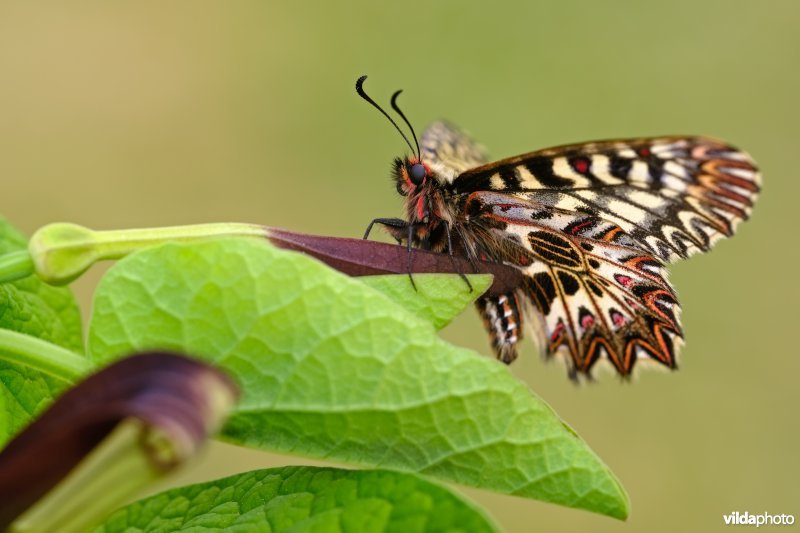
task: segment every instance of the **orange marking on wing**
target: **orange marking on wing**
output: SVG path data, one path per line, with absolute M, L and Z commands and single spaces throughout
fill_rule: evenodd
M 602 240 L 608 242 L 612 242 L 615 237 L 620 233 L 622 232 L 622 228 L 616 227 L 603 236 Z
M 653 329 L 653 332 L 658 342 L 661 349 L 662 350 L 653 352 L 657 354 L 658 358 L 671 368 L 675 368 L 675 362 L 668 346 L 665 340 L 665 334 L 662 330 L 666 329 L 660 324 L 656 324 Z M 670 327 L 669 329 L 678 335 L 678 331 Z
M 661 317 L 665 323 L 673 328 L 677 328 L 677 326 L 670 317 L 663 313 L 655 303 L 659 296 L 666 295 L 672 300 L 672 295 L 663 290 L 656 290 L 645 295 L 643 299 L 648 308 L 655 314 Z
M 609 359 L 621 374 L 625 375 L 627 372 L 619 358 L 619 356 L 609 343 L 607 339 L 603 337 L 595 336 L 586 351 L 586 356 L 581 366 L 584 371 L 588 370 L 589 365 L 599 356 L 596 352 L 601 346 L 605 348 Z

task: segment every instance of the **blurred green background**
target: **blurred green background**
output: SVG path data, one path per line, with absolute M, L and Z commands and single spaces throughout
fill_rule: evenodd
M 708 531 L 723 528 L 722 514 L 738 511 L 800 514 L 800 469 L 797 456 L 800 359 L 796 343 L 798 238 L 791 222 L 800 192 L 797 169 L 800 30 L 800 3 L 789 1 L 753 2 L 722 1 L 481 3 L 460 1 L 400 2 L 98 2 L 49 5 L 10 1 L 0 4 L 0 211 L 28 233 L 48 222 L 69 221 L 100 229 L 221 221 L 249 221 L 330 235 L 359 236 L 372 217 L 400 215 L 400 200 L 387 178 L 391 158 L 404 152 L 402 140 L 379 115 L 353 93 L 356 76 L 369 73 L 368 91 L 383 103 L 395 88 L 404 88 L 403 106 L 418 129 L 442 116 L 467 127 L 498 158 L 566 142 L 670 133 L 698 133 L 720 137 L 750 151 L 763 167 L 765 188 L 752 218 L 732 241 L 670 269 L 683 303 L 687 339 L 679 373 L 645 372 L 631 385 L 610 377 L 590 386 L 574 387 L 559 364 L 544 365 L 529 343 L 513 371 L 562 415 L 618 474 L 631 496 L 634 511 L 628 523 L 528 500 L 465 489 L 509 531 Z M 216 444 L 201 464 L 183 472 L 175 483 L 211 478 L 255 467 L 306 462 Z M 449 340 L 488 354 L 487 340 L 477 317 L 470 311 L 443 333 Z M 102 269 L 97 269 L 75 286 L 88 313 L 91 291 Z

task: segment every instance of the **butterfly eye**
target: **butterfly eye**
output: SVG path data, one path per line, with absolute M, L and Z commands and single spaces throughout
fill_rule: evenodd
M 420 162 L 411 166 L 408 170 L 409 177 L 414 185 L 420 185 L 423 181 L 427 173 L 425 168 Z

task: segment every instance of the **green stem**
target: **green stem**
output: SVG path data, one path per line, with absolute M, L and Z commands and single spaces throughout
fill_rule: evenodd
M 65 284 L 77 278 L 97 261 L 121 258 L 142 248 L 168 242 L 196 241 L 213 238 L 236 237 L 249 237 L 266 238 L 265 228 L 259 225 L 239 223 L 219 223 L 157 228 L 99 231 L 95 231 L 75 224 L 58 223 L 45 226 L 36 232 L 30 240 L 29 249 L 36 272 L 44 281 L 53 284 Z
M 265 231 L 263 227 L 258 225 L 238 223 L 212 223 L 193 225 L 138 229 L 93 231 L 94 240 L 93 245 L 99 259 L 118 259 L 142 248 L 166 242 L 176 242 L 225 237 L 265 237 Z
M 66 349 L 40 339 L 13 331 L 0 328 L 0 359 L 29 367 L 71 383 L 77 381 L 91 371 L 93 367 L 90 361 Z
M 144 423 L 135 419 L 127 419 L 120 423 L 73 471 L 32 507 L 10 525 L 9 531 L 13 533 L 28 533 L 52 531 L 69 532 L 86 531 L 104 520 L 109 513 L 124 503 L 141 490 L 163 476 L 164 472 L 155 466 L 147 451 L 142 445 L 143 436 L 148 432 Z
M 34 265 L 30 253 L 26 250 L 21 250 L 0 255 L 0 283 L 12 281 L 34 274 Z

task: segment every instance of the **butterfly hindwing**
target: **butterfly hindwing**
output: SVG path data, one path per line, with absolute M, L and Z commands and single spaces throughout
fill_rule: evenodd
M 507 242 L 500 255 L 492 258 L 517 263 L 526 275 L 526 281 L 518 293 L 518 300 L 529 302 L 529 314 L 547 355 L 565 353 L 572 374 L 579 372 L 587 374 L 599 359 L 606 357 L 620 374 L 629 376 L 637 359 L 651 359 L 671 368 L 675 368 L 675 345 L 682 335 L 678 317 L 679 307 L 673 290 L 666 279 L 663 265 L 650 254 L 631 244 L 632 240 L 614 224 L 590 215 L 557 210 L 543 204 L 520 200 L 510 195 L 486 192 L 473 194 L 470 201 L 481 205 L 470 207 L 471 212 L 479 214 L 473 224 L 489 229 Z

